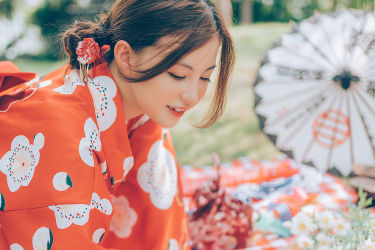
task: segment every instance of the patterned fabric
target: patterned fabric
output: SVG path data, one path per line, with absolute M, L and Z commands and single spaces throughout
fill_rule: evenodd
M 169 131 L 161 127 L 146 117 L 142 116 L 126 122 L 120 93 L 108 69 L 107 64 L 100 64 L 88 75 L 93 76 L 86 84 L 80 82 L 78 71 L 68 71 L 65 76 L 66 66 L 39 79 L 35 74 L 22 73 L 10 62 L 0 62 L 0 105 L 0 121 L 0 225 L 0 249 L 184 249 L 188 249 L 187 219 L 183 206 L 178 166 Z
M 249 244 L 247 250 L 257 250 L 290 249 L 295 242 L 295 237 L 283 229 L 283 222 L 291 220 L 300 210 L 313 210 L 320 211 L 326 209 L 342 209 L 357 201 L 357 193 L 353 188 L 346 186 L 342 180 L 329 174 L 324 174 L 315 169 L 296 162 L 290 159 L 284 159 L 260 162 L 251 160 L 247 158 L 241 158 L 232 162 L 222 164 L 220 171 L 221 183 L 235 197 L 245 202 L 251 203 L 253 208 L 253 236 L 248 240 Z M 193 210 L 191 201 L 194 190 L 202 187 L 205 182 L 217 176 L 217 170 L 211 166 L 201 167 L 184 166 L 181 172 L 185 203 L 189 210 Z

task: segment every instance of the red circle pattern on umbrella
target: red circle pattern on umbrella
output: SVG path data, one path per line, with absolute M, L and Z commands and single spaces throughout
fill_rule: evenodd
M 331 148 L 338 146 L 345 142 L 350 136 L 350 123 L 348 117 L 344 114 L 338 110 L 329 110 L 316 117 L 313 126 L 313 132 L 315 140 L 319 144 L 324 147 Z

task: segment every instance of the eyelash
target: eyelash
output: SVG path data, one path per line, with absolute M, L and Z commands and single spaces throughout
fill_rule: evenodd
M 177 80 L 183 80 L 187 77 L 183 76 L 185 77 L 178 76 L 170 72 L 167 73 L 173 78 Z M 208 78 L 201 77 L 200 79 L 204 81 L 210 82 L 210 79 Z
M 170 72 L 167 73 L 173 78 L 177 80 L 182 80 L 186 78 L 187 77 L 184 77 L 178 76 Z

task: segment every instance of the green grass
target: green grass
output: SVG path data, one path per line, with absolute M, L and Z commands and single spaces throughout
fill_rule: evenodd
M 281 35 L 289 30 L 289 24 L 269 23 L 233 27 L 231 30 L 235 43 L 237 54 L 237 60 L 233 74 L 232 81 L 228 95 L 227 107 L 223 117 L 217 123 L 211 127 L 206 129 L 198 129 L 190 125 L 200 121 L 204 114 L 202 111 L 207 109 L 212 91 L 208 90 L 208 94 L 199 105 L 189 112 L 176 127 L 171 130 L 173 135 L 174 143 L 180 164 L 199 165 L 208 165 L 212 164 L 211 156 L 215 151 L 223 162 L 231 161 L 239 157 L 246 156 L 258 160 L 276 157 L 279 153 L 268 139 L 259 129 L 258 121 L 253 110 L 253 94 L 252 87 L 256 74 L 260 62 L 266 52 Z M 23 71 L 32 71 L 42 75 L 61 66 L 65 62 L 45 61 L 40 62 L 22 59 L 18 59 L 14 61 Z

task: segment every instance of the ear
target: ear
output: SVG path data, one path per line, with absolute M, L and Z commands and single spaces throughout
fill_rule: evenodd
M 116 63 L 122 72 L 126 75 L 130 75 L 132 70 L 131 69 L 131 58 L 134 53 L 129 43 L 123 40 L 119 40 L 116 44 L 114 48 L 114 59 Z

